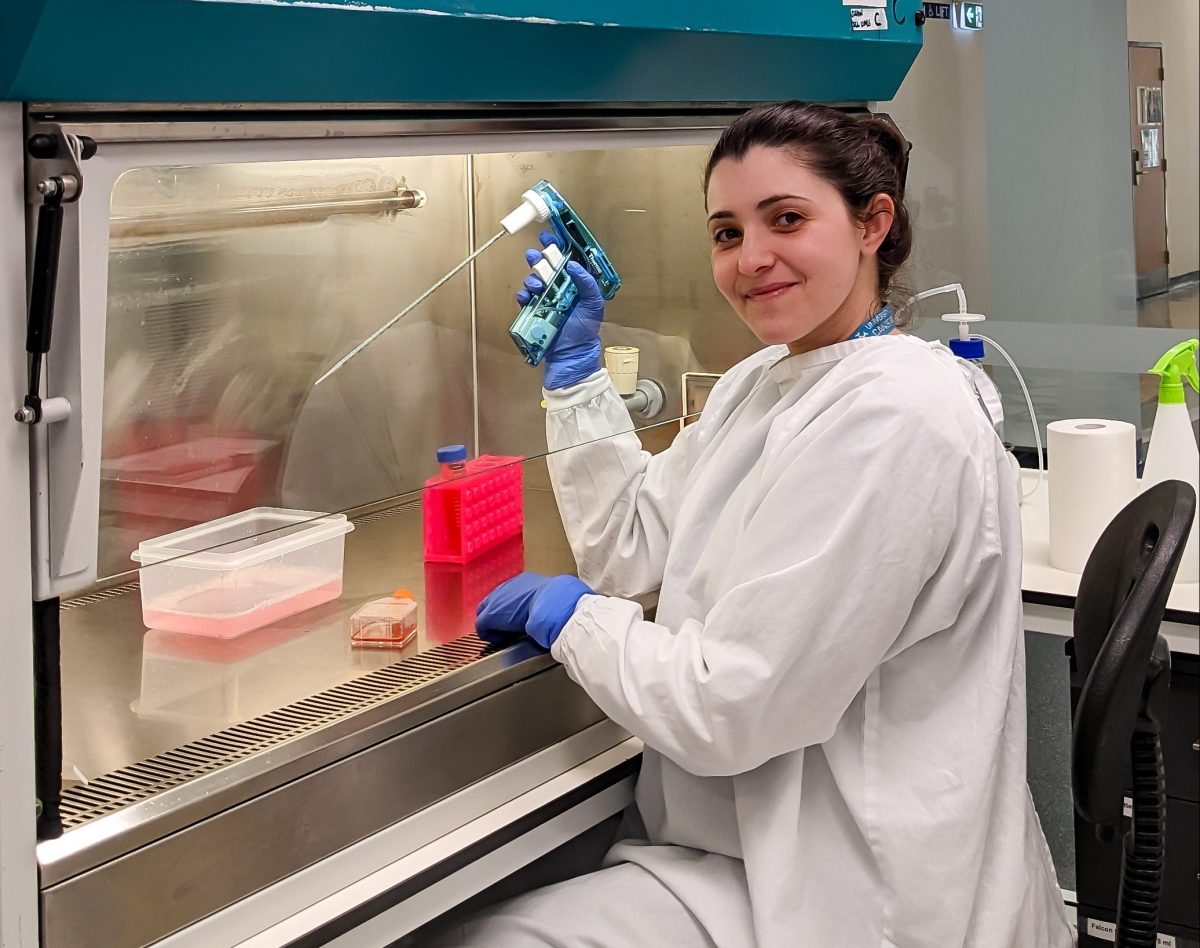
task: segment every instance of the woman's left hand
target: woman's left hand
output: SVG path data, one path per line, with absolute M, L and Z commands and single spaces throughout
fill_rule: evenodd
M 543 648 L 549 649 L 572 616 L 579 601 L 583 596 L 593 594 L 593 590 L 576 577 L 568 575 L 550 577 L 526 571 L 500 584 L 481 602 L 477 610 L 476 625 L 478 637 L 492 644 L 503 644 L 524 631 Z

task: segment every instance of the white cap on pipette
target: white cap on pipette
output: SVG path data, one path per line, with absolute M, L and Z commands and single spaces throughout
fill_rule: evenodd
M 522 193 L 522 203 L 500 221 L 500 226 L 511 236 L 535 220 L 546 221 L 550 215 L 550 209 L 542 196 L 532 189 Z

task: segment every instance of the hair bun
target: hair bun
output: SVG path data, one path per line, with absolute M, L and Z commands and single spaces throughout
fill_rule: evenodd
M 890 116 L 880 113 L 861 120 L 860 125 L 867 141 L 878 143 L 890 157 L 897 170 L 899 178 L 899 192 L 902 196 L 905 190 L 909 158 L 912 145 L 903 135 Z

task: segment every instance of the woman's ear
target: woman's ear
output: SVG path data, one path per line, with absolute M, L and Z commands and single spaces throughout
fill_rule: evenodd
M 891 228 L 895 215 L 895 203 L 891 197 L 882 193 L 873 196 L 866 210 L 863 220 L 863 229 L 861 237 L 863 254 L 873 255 L 885 239 Z

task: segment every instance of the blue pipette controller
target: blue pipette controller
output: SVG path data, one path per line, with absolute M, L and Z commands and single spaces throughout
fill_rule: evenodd
M 612 299 L 621 285 L 620 277 L 605 251 L 573 208 L 548 181 L 542 180 L 522 195 L 522 204 L 500 222 L 510 235 L 535 220 L 549 223 L 559 245 L 543 248 L 544 259 L 532 268 L 545 285 L 545 289 L 523 306 L 510 328 L 510 336 L 528 364 L 535 366 L 539 364 L 566 320 L 579 293 L 565 268 L 572 258 L 582 264 L 595 278 L 604 300 Z

